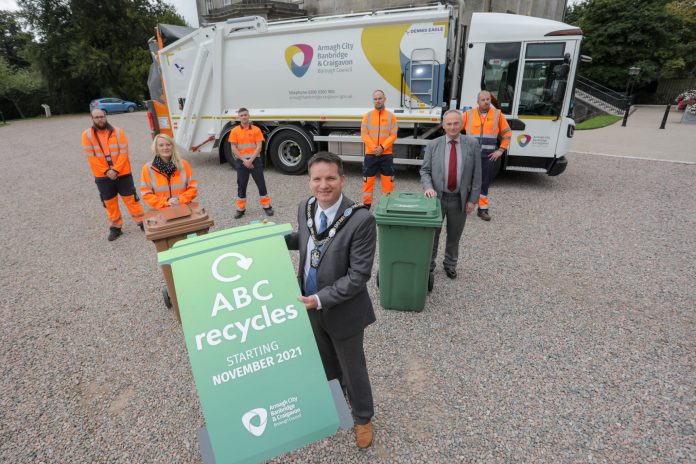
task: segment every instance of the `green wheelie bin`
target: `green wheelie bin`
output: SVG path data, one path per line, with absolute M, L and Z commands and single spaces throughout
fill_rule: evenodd
M 379 261 L 379 269 L 377 277 L 377 283 L 380 293 L 380 303 L 383 308 L 390 309 L 422 311 L 424 309 L 427 292 L 433 289 L 433 277 L 429 270 L 435 233 L 442 223 L 442 218 L 440 202 L 437 198 L 426 198 L 423 193 L 395 192 L 388 196 L 381 198 L 375 211 L 375 216 L 378 227 Z

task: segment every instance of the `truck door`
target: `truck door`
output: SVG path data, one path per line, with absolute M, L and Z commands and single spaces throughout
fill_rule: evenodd
M 512 156 L 529 156 L 551 158 L 555 157 L 559 134 L 567 132 L 567 118 L 563 117 L 568 113 L 569 99 L 567 95 L 569 91 L 570 58 L 575 56 L 575 41 L 564 41 L 526 42 L 522 44 L 522 65 L 515 88 L 518 89 L 514 98 L 512 117 L 524 122 L 524 130 L 514 130 L 509 152 Z

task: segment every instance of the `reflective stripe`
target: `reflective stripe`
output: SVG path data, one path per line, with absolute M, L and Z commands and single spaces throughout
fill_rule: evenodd
M 511 132 L 511 130 L 509 127 L 504 129 L 500 132 L 501 135 L 507 133 L 507 132 Z
M 484 150 L 493 150 L 495 149 L 497 145 L 481 145 L 481 149 Z
M 86 131 L 87 137 L 92 147 L 93 152 L 95 153 L 99 153 L 102 151 L 97 151 L 94 141 L 92 137 L 92 131 L 91 129 L 87 129 Z M 96 154 L 98 155 L 95 156 L 103 156 L 103 154 L 101 155 Z
M 361 127 L 363 128 L 367 127 L 370 130 L 390 130 L 393 128 L 398 128 L 398 123 L 396 124 L 392 124 L 390 123 L 386 125 L 379 125 L 375 126 L 368 123 L 366 124 L 362 124 Z
M 112 134 L 115 134 L 117 144 L 108 144 L 109 154 L 110 156 L 113 149 L 116 153 L 111 156 L 116 156 L 119 154 L 128 154 L 128 144 L 122 143 L 121 134 L 121 129 L 112 125 L 113 130 Z M 102 149 L 97 150 L 97 144 L 96 146 L 92 135 L 93 131 L 91 127 L 85 131 L 90 144 L 96 156 L 103 156 L 108 154 L 102 152 Z M 86 152 L 89 149 L 85 149 Z M 98 153 L 102 153 L 101 155 Z
M 148 169 L 150 178 L 150 186 L 153 191 L 159 191 L 156 188 L 155 182 L 154 171 L 152 166 L 152 162 L 151 161 L 148 165 Z
M 502 137 L 502 140 L 510 140 L 511 138 L 511 136 L 506 136 Z
M 258 144 L 254 143 L 252 144 L 236 144 L 237 148 L 241 149 L 252 148 L 256 148 Z
M 187 189 L 188 187 L 188 181 L 185 169 L 185 166 L 184 166 L 180 173 L 181 175 L 183 186 L 182 188 Z
M 149 185 L 141 180 L 141 187 L 149 187 L 154 192 L 167 192 L 179 189 L 186 190 L 188 187 L 188 179 L 184 168 L 180 172 L 182 179 L 182 183 L 173 184 L 169 184 L 166 186 L 157 186 L 155 182 L 155 172 L 152 165 L 152 162 L 148 163 L 148 168 L 150 179 L 150 183 Z
M 498 113 L 496 109 L 493 109 L 493 134 L 496 134 L 497 136 L 498 130 Z
M 472 110 L 467 110 L 467 112 L 469 115 L 467 121 L 467 127 L 466 132 L 468 135 L 472 135 L 471 132 L 472 128 L 473 112 Z

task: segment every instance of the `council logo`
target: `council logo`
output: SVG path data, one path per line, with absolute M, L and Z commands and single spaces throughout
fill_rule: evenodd
M 285 51 L 285 59 L 289 69 L 297 78 L 304 76 L 308 70 L 313 57 L 313 48 L 306 44 L 295 44 L 288 47 Z M 295 59 L 299 54 L 300 56 L 302 64 L 298 65 L 295 60 Z
M 244 414 L 242 418 L 242 423 L 247 430 L 253 435 L 257 437 L 261 436 L 264 432 L 267 424 L 267 418 L 268 414 L 265 408 L 255 408 Z M 256 418 L 258 418 L 258 425 L 251 422 Z
M 532 139 L 533 138 L 529 135 L 525 134 L 522 134 L 517 137 L 517 141 L 519 145 L 519 146 L 523 148 L 527 146 Z

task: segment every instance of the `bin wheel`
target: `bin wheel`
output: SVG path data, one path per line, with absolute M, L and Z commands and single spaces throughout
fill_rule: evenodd
M 171 309 L 173 306 L 170 297 L 166 288 L 163 288 L 162 291 L 163 298 L 165 306 L 169 309 Z
M 378 289 L 379 287 L 379 272 L 377 272 L 376 277 L 376 283 Z
M 433 290 L 434 286 L 434 272 L 430 272 L 429 274 L 428 281 L 428 292 L 430 292 Z

